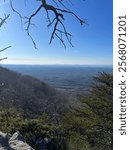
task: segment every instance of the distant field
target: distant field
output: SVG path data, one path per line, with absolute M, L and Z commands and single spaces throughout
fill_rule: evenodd
M 76 95 L 80 94 L 84 94 L 87 90 L 87 89 L 91 84 L 93 82 L 92 77 L 98 74 L 98 72 L 105 72 L 112 73 L 112 66 L 88 66 L 82 65 L 84 66 L 76 65 L 69 66 L 67 65 L 5 65 L 3 66 L 9 69 L 23 74 L 30 75 L 39 79 L 47 83 L 57 89 L 60 90 L 68 92 L 72 94 L 76 94 Z

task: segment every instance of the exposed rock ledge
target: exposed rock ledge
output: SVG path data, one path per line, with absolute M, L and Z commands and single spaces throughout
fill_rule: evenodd
M 27 144 L 24 140 L 22 135 L 18 132 L 14 133 L 12 136 L 4 133 L 2 132 L 0 132 L 0 150 L 35 150 Z

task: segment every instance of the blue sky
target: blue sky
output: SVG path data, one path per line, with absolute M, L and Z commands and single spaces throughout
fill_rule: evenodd
M 2 53 L 1 52 L 1 57 L 7 56 L 9 58 L 1 63 L 10 64 L 82 64 L 111 65 L 112 63 L 112 4 L 112 0 L 90 0 L 82 1 L 76 0 L 73 2 L 73 6 L 69 5 L 69 7 L 81 17 L 87 21 L 88 25 L 80 26 L 79 22 L 72 16 L 66 14 L 65 22 L 67 30 L 73 35 L 72 40 L 74 46 L 73 48 L 68 45 L 66 49 L 61 45 L 57 39 L 54 40 L 50 46 L 49 41 L 51 34 L 51 30 L 46 27 L 47 23 L 46 22 L 46 14 L 44 10 L 37 15 L 33 20 L 33 24 L 34 22 L 37 27 L 31 26 L 31 33 L 34 39 L 37 44 L 38 50 L 34 49 L 34 47 L 30 39 L 27 35 L 25 31 L 25 26 L 21 27 L 20 19 L 19 16 L 11 11 L 8 1 L 7 3 L 3 3 L 4 0 L 0 0 L 0 17 L 4 16 L 5 12 L 6 14 L 10 13 L 11 15 L 7 22 L 0 30 L 0 49 L 9 45 L 13 46 Z M 36 2 L 36 0 L 27 0 L 27 3 L 25 7 L 24 0 L 20 2 L 21 1 L 14 0 L 15 8 L 25 16 L 29 16 L 33 10 L 39 6 L 39 2 Z M 49 2 L 52 0 L 48 0 Z

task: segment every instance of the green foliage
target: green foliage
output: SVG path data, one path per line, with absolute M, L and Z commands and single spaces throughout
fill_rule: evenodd
M 17 130 L 19 130 L 20 125 L 24 123 L 24 121 L 18 112 L 14 109 L 1 109 L 0 112 L 0 130 L 4 132 L 11 133 L 12 133 Z
M 80 145 L 80 150 L 84 150 L 84 145 L 86 144 L 87 145 L 87 149 L 96 150 L 111 150 L 112 148 L 112 144 L 113 136 L 112 138 L 113 132 L 113 104 L 113 100 L 112 102 L 113 96 L 113 79 L 112 74 L 100 73 L 99 76 L 93 78 L 97 81 L 93 84 L 87 96 L 81 97 L 81 106 L 70 113 L 64 115 L 63 118 L 63 122 L 64 122 L 63 126 L 67 131 L 67 135 L 70 140 L 71 147 L 78 147 L 77 144 Z M 76 136 L 78 140 L 78 142 L 77 143 Z
M 24 118 L 22 114 L 18 113 L 16 110 L 12 109 L 1 109 L 0 112 L 0 131 L 7 133 L 11 133 L 12 134 L 17 131 L 20 131 L 24 138 L 27 143 L 37 150 L 38 150 L 37 145 L 36 147 L 36 140 L 42 138 L 41 139 L 47 138 L 51 140 L 50 148 L 51 146 L 53 150 L 53 148 L 57 150 L 66 150 L 66 144 L 64 135 L 60 126 L 53 125 L 52 123 L 48 123 L 49 121 L 49 117 L 45 114 L 44 114 L 38 118 L 36 119 Z M 33 137 L 37 138 L 36 139 L 35 141 L 33 141 Z M 51 150 L 51 148 L 49 149 L 50 150 Z
M 52 121 L 50 116 L 44 114 L 40 116 L 35 119 L 30 119 L 17 112 L 15 109 L 0 109 L 0 131 L 8 133 L 13 133 L 19 130 L 29 144 L 36 149 L 38 149 L 33 140 L 34 135 L 36 139 L 42 138 L 41 139 L 47 138 L 52 140 L 47 150 L 111 150 L 112 148 L 113 116 L 113 101 L 112 103 L 113 95 L 113 78 L 111 74 L 102 73 L 98 76 L 94 77 L 95 82 L 90 89 L 88 95 L 82 96 L 80 100 L 82 104 L 77 108 L 72 108 L 69 112 L 65 112 L 60 121 L 61 123 L 57 125 L 57 124 Z

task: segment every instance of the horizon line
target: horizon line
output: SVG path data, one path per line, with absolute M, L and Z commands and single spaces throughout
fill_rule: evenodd
M 13 64 L 7 63 L 1 63 L 0 65 L 62 65 L 66 66 L 64 65 L 69 66 L 76 66 L 74 65 L 83 66 L 113 66 L 113 64 L 19 64 L 13 63 L 15 64 L 11 63 Z

